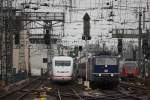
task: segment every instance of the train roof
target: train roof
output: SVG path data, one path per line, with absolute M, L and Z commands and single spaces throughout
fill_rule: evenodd
M 124 61 L 124 63 L 134 63 L 138 64 L 138 62 L 136 61 Z
M 57 60 L 55 59 L 60 60 L 73 60 L 73 58 L 68 56 L 56 56 L 52 58 L 54 59 L 52 60 Z
M 110 57 L 108 58 L 117 58 L 117 56 L 109 55 L 101 55 L 97 56 L 93 56 L 93 57 L 98 58 L 102 58 L 102 57 L 106 58 Z

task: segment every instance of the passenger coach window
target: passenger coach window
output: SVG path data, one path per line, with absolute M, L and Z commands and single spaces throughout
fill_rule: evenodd
M 55 61 L 55 66 L 70 66 L 71 65 L 71 61 Z

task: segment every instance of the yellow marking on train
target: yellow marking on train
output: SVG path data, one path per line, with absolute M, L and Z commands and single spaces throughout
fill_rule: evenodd
M 42 97 L 42 98 L 39 99 L 41 100 L 47 100 L 46 97 Z
M 46 97 L 42 97 L 40 98 L 36 98 L 33 100 L 47 100 L 47 98 Z

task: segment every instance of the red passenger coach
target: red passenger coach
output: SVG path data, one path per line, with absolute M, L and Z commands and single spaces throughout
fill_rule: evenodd
M 125 79 L 126 78 L 137 78 L 139 75 L 139 70 L 137 62 L 133 61 L 126 61 L 124 62 L 120 75 L 121 73 L 121 77 Z

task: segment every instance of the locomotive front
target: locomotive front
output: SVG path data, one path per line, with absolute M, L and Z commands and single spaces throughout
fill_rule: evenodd
M 118 58 L 115 56 L 95 56 L 96 57 L 93 57 L 91 62 L 92 62 L 91 64 L 92 70 L 91 86 L 92 88 L 97 87 L 105 87 L 107 88 L 112 87 L 116 87 L 119 81 L 119 73 Z
M 60 57 L 54 57 L 52 61 L 52 80 L 57 81 L 68 81 L 72 80 L 73 70 L 73 59 L 70 57 L 62 56 L 58 56 Z

